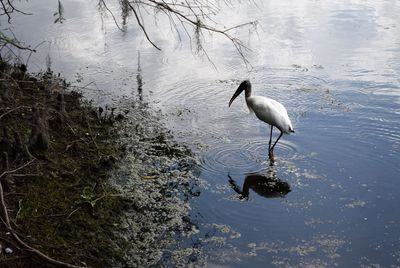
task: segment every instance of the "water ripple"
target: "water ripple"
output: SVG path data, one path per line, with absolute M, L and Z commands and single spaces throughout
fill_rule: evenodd
M 269 165 L 268 154 L 268 139 L 258 139 L 250 141 L 242 140 L 226 144 L 216 144 L 201 157 L 201 164 L 203 169 L 214 174 L 223 173 L 241 174 L 259 172 L 265 169 Z M 276 160 L 280 162 L 280 159 L 291 159 L 297 157 L 297 151 L 295 145 L 290 143 L 287 141 L 280 141 L 275 148 L 276 155 Z
M 209 150 L 202 156 L 201 161 L 202 166 L 204 169 L 213 173 L 234 172 L 242 172 L 259 171 L 262 169 L 260 163 L 255 156 L 255 152 L 247 148 L 243 148 L 243 145 L 239 143 L 228 143 L 230 144 L 225 144 L 213 146 L 213 148 Z

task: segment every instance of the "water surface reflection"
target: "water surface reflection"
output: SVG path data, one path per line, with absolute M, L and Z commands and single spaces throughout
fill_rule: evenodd
M 98 101 L 110 101 L 113 97 L 139 95 L 153 107 L 161 110 L 176 138 L 189 144 L 196 155 L 201 170 L 202 192 L 192 205 L 192 215 L 202 215 L 197 218 L 198 233 L 207 234 L 207 226 L 215 224 L 222 227 L 218 237 L 208 238 L 221 243 L 214 247 L 221 251 L 214 261 L 217 266 L 242 267 L 360 267 L 400 267 L 400 214 L 396 213 L 400 197 L 399 187 L 400 123 L 400 2 L 391 0 L 339 1 L 290 0 L 250 1 L 230 6 L 214 17 L 230 26 L 257 19 L 261 28 L 257 33 L 235 32 L 253 52 L 248 55 L 254 68 L 245 69 L 240 58 L 226 40 L 215 35 L 210 42 L 203 45 L 217 66 L 218 72 L 205 60 L 193 55 L 187 43 L 181 43 L 169 33 L 169 24 L 146 24 L 148 31 L 164 51 L 156 52 L 134 26 L 122 35 L 111 20 L 93 15 L 94 1 L 63 1 L 67 18 L 62 25 L 53 25 L 51 5 L 54 1 L 47 0 L 40 3 L 20 1 L 37 16 L 22 17 L 14 26 L 15 35 L 33 44 L 46 40 L 52 45 L 32 56 L 30 69 L 45 69 L 44 58 L 49 54 L 53 60 L 52 66 L 73 81 L 77 72 L 86 78 L 81 84 L 96 81 L 96 88 L 106 95 L 88 88 L 86 94 Z M 238 103 L 237 109 L 228 110 L 226 105 L 236 84 L 243 79 L 252 79 L 257 95 L 272 97 L 285 105 L 297 131 L 276 146 L 277 162 L 272 171 L 266 170 L 269 128 L 248 114 L 244 103 Z M 233 192 L 250 202 L 231 202 Z M 272 200 L 264 197 L 286 196 Z M 251 178 L 242 178 L 251 171 Z M 141 14 L 152 18 L 153 14 Z M 232 179 L 227 182 L 228 172 Z
M 228 174 L 230 187 L 237 193 L 239 194 L 239 198 L 248 200 L 250 193 L 250 189 L 255 193 L 262 197 L 269 198 L 273 198 L 284 197 L 291 191 L 289 183 L 282 181 L 278 178 L 274 169 L 270 165 L 270 167 L 265 174 L 259 174 L 255 173 L 246 175 L 242 187 L 240 187 L 234 179 Z

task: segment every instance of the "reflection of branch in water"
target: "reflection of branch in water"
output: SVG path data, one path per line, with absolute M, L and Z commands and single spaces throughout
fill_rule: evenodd
M 132 1 L 128 0 L 119 0 L 122 13 L 122 28 L 118 23 L 112 11 L 107 5 L 105 0 L 99 0 L 98 7 L 101 12 L 105 11 L 111 14 L 115 24 L 120 31 L 126 31 L 128 15 L 133 16 L 134 20 L 139 27 L 149 43 L 158 50 L 161 50 L 151 36 L 145 23 L 146 19 L 142 14 L 154 14 L 155 19 L 159 16 L 165 16 L 169 21 L 170 26 L 176 33 L 180 41 L 181 39 L 181 33 L 186 33 L 191 45 L 193 38 L 197 49 L 197 53 L 202 52 L 212 64 L 210 57 L 203 46 L 202 41 L 203 32 L 220 34 L 230 41 L 246 65 L 249 63 L 244 53 L 251 50 L 240 40 L 236 37 L 232 30 L 240 28 L 249 27 L 249 29 L 257 29 L 258 21 L 252 21 L 229 27 L 218 27 L 220 24 L 214 21 L 214 15 L 223 9 L 218 5 L 211 3 L 212 1 L 197 0 L 189 1 L 177 1 L 149 0 L 145 1 L 141 0 Z M 222 1 L 228 6 L 230 6 L 229 1 Z
M 142 71 L 140 61 L 140 52 L 138 52 L 138 65 L 136 79 L 137 79 L 138 91 L 140 101 L 144 100 L 143 99 L 142 94 L 143 80 L 142 75 Z
M 265 175 L 253 173 L 254 174 L 247 174 L 244 181 L 242 189 L 240 187 L 232 178 L 228 173 L 229 180 L 228 180 L 231 187 L 235 192 L 239 194 L 241 199 L 245 199 L 248 200 L 250 190 L 251 188 L 254 192 L 263 197 L 270 198 L 283 197 L 291 191 L 290 186 L 287 182 L 282 181 L 276 176 L 276 172 L 273 170 L 269 170 L 269 172 Z

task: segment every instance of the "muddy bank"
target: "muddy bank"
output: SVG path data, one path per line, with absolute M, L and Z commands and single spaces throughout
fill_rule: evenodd
M 122 262 L 113 264 L 116 266 L 141 267 L 151 266 L 180 265 L 184 266 L 195 258 L 198 263 L 198 250 L 194 248 L 183 246 L 182 242 L 198 230 L 189 217 L 190 209 L 189 201 L 200 194 L 195 174 L 197 169 L 195 161 L 190 152 L 186 147 L 176 143 L 166 129 L 161 126 L 159 120 L 143 104 L 139 103 L 130 108 L 132 112 L 127 115 L 127 119 L 124 123 L 124 134 L 123 140 L 127 147 L 127 153 L 120 165 L 113 175 L 114 186 L 130 200 L 130 204 L 124 212 L 118 236 L 127 242 L 122 249 L 125 253 Z
M 32 254 L 32 249 L 23 245 L 13 234 L 18 234 L 19 238 L 33 248 L 56 260 L 77 265 L 101 266 L 104 261 L 122 255 L 111 246 L 116 242 L 112 226 L 121 213 L 119 193 L 108 184 L 109 172 L 123 155 L 121 147 L 114 142 L 118 135 L 114 126 L 121 117 L 99 112 L 83 99 L 81 93 L 69 91 L 67 83 L 50 72 L 40 74 L 35 77 L 26 74 L 24 66 L 16 68 L 2 62 L 1 67 L 0 115 L 1 133 L 0 149 L 1 153 L 1 181 L 4 191 L 4 202 L 7 207 L 8 216 L 2 213 L 3 225 L 0 239 L 2 248 L 1 266 L 41 265 L 49 262 L 37 254 Z
M 188 200 L 200 193 L 196 190 L 195 165 L 189 150 L 173 141 L 172 137 L 156 117 L 151 114 L 143 103 L 125 99 L 118 110 L 107 108 L 95 108 L 75 91 L 70 91 L 66 82 L 50 73 L 43 73 L 33 77 L 26 74 L 24 66 L 12 67 L 2 62 L 0 70 L 0 143 L 1 159 L 0 172 L 7 214 L 2 211 L 0 267 L 13 267 L 52 265 L 51 261 L 41 256 L 38 252 L 52 259 L 74 265 L 96 267 L 156 266 L 168 263 L 183 264 L 191 261 L 195 252 L 179 246 L 179 238 L 187 236 L 196 231 L 196 227 L 190 222 Z

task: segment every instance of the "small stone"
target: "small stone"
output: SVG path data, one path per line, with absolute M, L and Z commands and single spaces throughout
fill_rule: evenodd
M 13 250 L 11 248 L 7 247 L 5 249 L 5 253 L 8 254 L 12 254 L 13 252 Z

